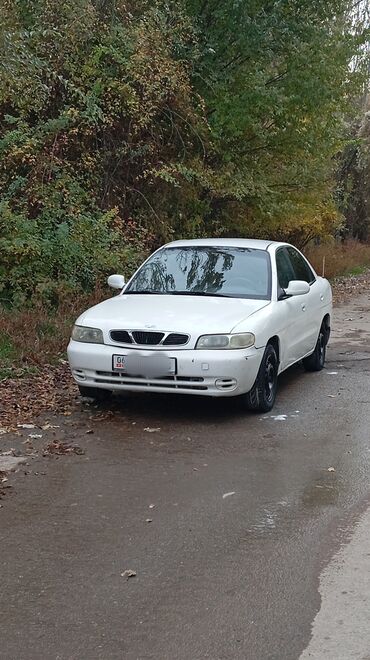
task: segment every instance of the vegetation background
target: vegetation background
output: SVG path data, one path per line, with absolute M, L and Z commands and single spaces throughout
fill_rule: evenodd
M 290 241 L 309 251 L 318 265 L 321 261 L 323 240 L 330 274 L 370 263 L 370 248 L 337 245 L 339 240 L 350 237 L 366 242 L 370 234 L 370 107 L 367 94 L 369 74 L 369 3 L 355 0 L 68 0 L 0 0 L 0 306 L 0 355 L 11 360 L 26 313 L 34 350 L 51 336 L 64 342 L 73 315 L 90 300 L 102 295 L 95 286 L 114 270 L 129 275 L 148 252 L 171 238 L 232 235 L 276 238 Z

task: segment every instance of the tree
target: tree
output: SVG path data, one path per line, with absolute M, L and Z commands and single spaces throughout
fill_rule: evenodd
M 188 4 L 195 19 L 202 48 L 195 78 L 197 89 L 203 89 L 215 152 L 209 162 L 217 183 L 211 191 L 211 210 L 233 230 L 265 236 L 292 237 L 302 244 L 317 232 L 331 232 L 339 217 L 333 202 L 333 157 L 348 138 L 343 117 L 349 112 L 353 96 L 361 85 L 366 73 L 367 55 L 363 48 L 367 35 L 367 16 L 356 17 L 356 31 L 353 25 L 354 18 L 351 3 L 333 0 L 318 2 L 297 0 L 238 2 L 203 0 L 189 0 Z
M 340 221 L 332 196 L 333 158 L 347 138 L 343 117 L 348 115 L 352 96 L 363 81 L 366 33 L 363 18 L 356 20 L 348 0 L 154 0 L 67 0 L 62 3 L 57 0 L 0 0 L 2 57 L 0 67 L 0 296 L 21 304 L 35 292 L 53 301 L 61 290 L 92 287 L 96 279 L 114 268 L 129 272 L 151 248 L 173 237 L 233 234 L 290 238 L 301 245 L 313 236 L 330 232 Z

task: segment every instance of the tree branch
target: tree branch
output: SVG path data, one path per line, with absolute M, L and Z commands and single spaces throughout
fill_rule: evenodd
M 265 83 L 266 88 L 267 87 L 279 81 L 283 78 L 288 74 L 288 70 L 285 70 L 285 71 L 270 79 Z

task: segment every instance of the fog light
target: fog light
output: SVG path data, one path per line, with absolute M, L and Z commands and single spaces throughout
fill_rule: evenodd
M 215 381 L 215 385 L 217 389 L 222 390 L 232 390 L 236 388 L 237 384 L 237 380 L 233 378 L 226 378 L 224 379 L 218 379 Z
M 85 376 L 84 372 L 81 370 L 73 370 L 73 374 L 76 379 L 81 380 L 85 380 L 86 377 Z

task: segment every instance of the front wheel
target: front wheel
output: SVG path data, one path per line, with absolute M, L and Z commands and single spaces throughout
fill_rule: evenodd
M 319 334 L 315 348 L 313 353 L 309 356 L 303 359 L 303 365 L 306 371 L 314 372 L 322 370 L 325 364 L 326 354 L 326 337 L 325 328 L 321 326 Z
M 278 359 L 274 347 L 269 343 L 265 350 L 256 380 L 251 390 L 247 394 L 243 395 L 244 401 L 248 409 L 258 412 L 269 412 L 273 407 L 275 402 L 277 390 L 278 366 Z
M 93 387 L 89 387 L 78 385 L 79 391 L 82 397 L 89 397 L 94 399 L 99 402 L 106 401 L 110 399 L 112 395 L 112 391 Z

